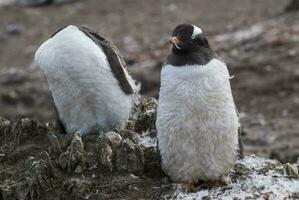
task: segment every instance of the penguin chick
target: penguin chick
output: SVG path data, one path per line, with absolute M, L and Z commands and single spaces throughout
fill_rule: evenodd
M 238 132 L 239 122 L 231 90 L 229 73 L 225 63 L 221 60 L 211 48 L 204 34 L 200 28 L 189 24 L 181 24 L 174 29 L 170 43 L 173 45 L 171 53 L 163 66 L 161 73 L 161 85 L 159 95 L 159 100 L 156 125 L 158 134 L 158 145 L 161 156 L 162 167 L 166 174 L 168 174 L 173 181 L 185 183 L 189 189 L 200 181 L 209 182 L 216 186 L 221 182 L 221 176 L 226 174 L 234 164 L 238 153 Z
M 91 31 L 86 28 L 70 25 L 58 31 L 49 39 L 40 46 L 35 55 L 35 62 L 41 69 L 48 83 L 51 97 L 60 122 L 67 133 L 73 133 L 78 131 L 82 135 L 100 132 L 105 132 L 114 128 L 121 128 L 125 127 L 131 113 L 134 104 L 138 103 L 139 94 L 139 88 L 126 70 L 126 64 L 119 54 L 117 49 L 108 41 L 96 33 Z

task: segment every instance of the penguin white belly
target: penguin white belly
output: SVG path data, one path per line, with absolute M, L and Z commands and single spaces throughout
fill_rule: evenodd
M 101 48 L 99 47 L 89 38 L 75 26 L 69 26 L 59 32 L 53 37 L 46 41 L 38 50 L 35 55 L 35 61 L 41 68 L 48 82 L 51 93 L 60 118 L 65 127 L 67 133 L 72 133 L 78 130 L 82 136 L 90 132 L 105 131 L 112 128 L 125 126 L 133 106 L 133 95 L 126 95 L 121 89 L 117 81 L 112 72 L 106 57 Z M 128 80 L 132 83 L 134 80 Z
M 175 181 L 192 181 L 197 182 L 199 179 L 204 181 L 217 179 L 231 168 L 236 158 L 238 146 L 238 118 L 235 109 L 229 79 L 229 74 L 225 64 L 215 58 L 206 65 L 201 66 L 197 65 L 178 67 L 167 65 L 163 67 L 161 74 L 161 84 L 158 109 L 157 120 L 156 124 L 158 133 L 158 142 L 162 160 L 162 169 Z

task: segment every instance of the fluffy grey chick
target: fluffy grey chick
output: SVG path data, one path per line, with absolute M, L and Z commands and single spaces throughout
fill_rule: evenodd
M 173 45 L 171 53 L 168 57 L 161 71 L 161 83 L 156 125 L 158 134 L 158 143 L 161 156 L 163 170 L 169 175 L 172 180 L 184 183 L 186 188 L 190 191 L 198 181 L 210 182 L 213 186 L 221 183 L 221 176 L 226 174 L 234 164 L 237 157 L 239 146 L 238 134 L 239 126 L 239 122 L 231 90 L 229 73 L 225 63 L 221 60 L 211 48 L 203 32 L 199 27 L 189 24 L 181 24 L 175 28 L 170 41 Z

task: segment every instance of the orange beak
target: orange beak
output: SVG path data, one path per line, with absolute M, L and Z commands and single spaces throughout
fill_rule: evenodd
M 169 39 L 169 43 L 172 44 L 176 44 L 180 42 L 180 41 L 177 37 L 173 37 Z
M 170 44 L 173 44 L 177 49 L 181 49 L 182 48 L 178 46 L 178 43 L 182 42 L 176 37 L 173 37 L 169 39 Z

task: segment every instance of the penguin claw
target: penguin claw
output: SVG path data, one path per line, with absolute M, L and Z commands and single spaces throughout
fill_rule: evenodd
M 212 182 L 212 186 L 217 187 L 222 187 L 227 185 L 227 184 L 224 180 L 220 179 L 219 180 L 213 181 Z
M 184 190 L 187 192 L 194 192 L 196 189 L 195 183 L 192 181 L 187 181 L 189 182 L 184 182 L 183 185 Z
M 200 185 L 201 188 L 209 188 L 222 187 L 227 185 L 226 182 L 221 179 L 216 179 L 218 180 L 211 180 Z

